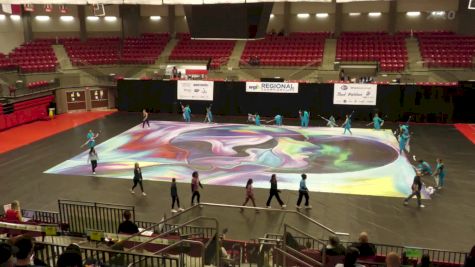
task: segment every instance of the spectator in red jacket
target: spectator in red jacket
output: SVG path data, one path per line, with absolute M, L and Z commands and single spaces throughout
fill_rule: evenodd
M 22 222 L 23 220 L 22 218 L 20 205 L 19 201 L 16 200 L 12 202 L 11 205 L 10 209 L 7 210 L 5 214 L 5 218 L 7 221 L 14 222 Z

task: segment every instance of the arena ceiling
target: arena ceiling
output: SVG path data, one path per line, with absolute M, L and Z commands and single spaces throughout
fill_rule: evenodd
M 174 5 L 178 4 L 183 5 L 194 4 L 192 5 L 213 4 L 241 4 L 246 3 L 269 2 L 307 2 L 330 3 L 334 0 L 0 0 L 0 4 L 56 4 L 60 5 L 69 4 L 81 5 L 90 4 L 133 4 L 156 5 L 161 5 L 165 4 L 170 5 Z M 355 2 L 372 1 L 392 1 L 390 0 L 336 0 L 337 3 Z

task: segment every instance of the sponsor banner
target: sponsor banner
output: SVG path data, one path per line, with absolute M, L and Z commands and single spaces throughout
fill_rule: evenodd
M 246 92 L 257 93 L 298 93 L 298 83 L 291 83 L 271 82 L 246 82 Z
M 186 80 L 177 80 L 177 100 L 194 100 L 209 101 L 213 101 L 214 83 L 213 81 Z
M 347 83 L 343 84 L 335 83 L 334 86 L 334 93 L 333 104 L 344 105 L 376 105 L 377 95 L 377 84 L 359 84 Z

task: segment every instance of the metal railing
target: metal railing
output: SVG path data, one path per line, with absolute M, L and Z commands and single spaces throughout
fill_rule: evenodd
M 114 266 L 123 266 L 158 267 L 166 266 L 167 267 L 179 267 L 179 262 L 177 258 L 167 256 L 151 255 L 147 255 L 131 252 L 126 252 L 118 250 L 95 248 L 89 248 L 81 247 L 81 254 L 84 261 L 90 261 L 99 263 L 99 265 Z M 57 263 L 58 257 L 66 250 L 67 245 L 52 244 L 45 242 L 35 242 L 35 258 L 47 263 L 48 266 L 57 267 Z M 0 238 L 0 240 L 6 240 L 4 239 Z
M 325 232 L 330 235 L 334 235 L 338 236 L 342 239 L 347 239 L 350 237 L 350 233 L 336 231 L 328 227 L 309 217 L 295 210 L 270 209 L 268 208 L 258 207 L 244 206 L 224 204 L 210 203 L 200 203 L 200 205 L 206 207 L 206 206 L 213 207 L 224 207 L 229 208 L 244 209 L 264 211 L 269 211 L 285 213 L 295 214 L 299 216 L 317 227 Z
M 376 255 L 381 256 L 387 256 L 390 252 L 394 252 L 402 256 L 407 248 L 417 249 L 421 251 L 420 255 L 426 254 L 430 256 L 431 261 L 448 263 L 459 264 L 463 264 L 468 254 L 467 252 L 445 250 L 426 248 L 422 248 L 406 246 L 401 246 L 382 244 L 374 244 L 376 248 Z M 318 251 L 324 253 L 324 248 L 323 250 L 322 244 L 326 244 L 327 240 L 315 240 L 303 234 L 301 235 L 293 235 L 293 237 L 297 242 L 300 246 L 304 246 L 310 249 Z M 284 240 L 284 234 L 271 233 L 267 233 L 264 239 L 273 240 Z M 342 241 L 341 243 L 346 247 L 353 246 L 354 242 Z M 420 260 L 420 258 L 409 258 L 409 260 Z M 322 260 L 324 260 L 325 256 L 322 256 Z
M 202 242 L 193 240 L 181 240 L 171 245 L 157 251 L 152 254 L 155 255 L 162 255 L 167 252 L 178 247 L 180 250 L 180 254 L 179 259 L 180 267 L 185 266 L 185 256 L 183 251 L 184 249 L 183 244 L 188 244 L 191 246 L 185 248 L 189 248 L 194 245 L 198 245 L 200 248 L 200 257 L 199 259 L 190 259 L 186 265 L 187 266 L 191 266 L 196 267 L 200 266 L 204 267 L 205 251 L 205 246 Z M 145 256 L 144 258 L 138 260 L 128 265 L 128 267 L 137 266 L 135 265 L 140 263 L 144 260 L 146 260 Z M 191 258 L 191 254 L 190 257 Z
M 69 224 L 68 232 L 74 234 L 85 235 L 88 229 L 94 229 L 112 233 L 117 232 L 119 224 L 123 221 L 123 215 L 124 211 L 130 211 L 134 220 L 135 216 L 135 210 L 134 206 L 121 205 L 115 204 L 90 202 L 63 200 L 58 200 L 59 212 L 62 223 Z
M 293 254 L 305 259 L 305 261 L 310 263 L 315 266 L 324 266 L 326 262 L 326 256 L 324 248 L 326 244 L 318 239 L 304 232 L 297 228 L 287 224 L 284 224 L 283 246 L 283 250 L 292 252 Z M 322 254 L 321 255 L 321 262 L 306 255 L 300 251 L 293 248 L 289 246 L 288 242 L 289 234 L 291 234 L 290 230 L 296 232 L 301 235 L 302 235 L 309 240 L 311 240 L 314 246 L 316 242 Z M 307 247 L 307 242 L 303 246 L 299 244 L 300 247 Z
M 23 217 L 29 213 L 33 213 L 33 217 L 28 219 L 34 220 L 32 221 L 39 222 L 49 224 L 57 224 L 57 225 L 61 224 L 60 214 L 57 212 L 48 211 L 34 210 L 26 209 L 22 209 L 22 215 Z

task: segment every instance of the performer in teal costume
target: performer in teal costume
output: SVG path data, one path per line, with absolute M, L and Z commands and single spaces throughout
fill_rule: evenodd
M 310 113 L 308 111 L 304 110 L 303 114 L 299 109 L 299 114 L 301 121 L 301 127 L 308 127 L 309 123 Z
M 346 119 L 342 126 L 344 127 L 344 133 L 342 134 L 346 134 L 346 130 L 347 131 L 351 134 L 352 134 L 351 129 L 351 119 L 354 112 L 354 110 L 350 115 L 346 115 Z
M 256 126 L 260 126 L 261 124 L 260 119 L 260 115 L 257 113 L 256 112 L 255 119 L 255 124 Z
M 434 175 L 435 181 L 436 181 L 437 189 L 441 189 L 445 184 L 445 171 L 444 164 L 441 159 L 438 158 L 437 161 L 436 171 Z
M 182 105 L 181 105 L 183 113 L 183 115 L 185 122 L 190 122 L 191 120 L 191 110 L 189 106 L 190 105 L 186 105 L 186 107 Z
M 283 122 L 283 118 L 282 116 L 278 114 L 278 115 L 275 116 L 274 119 L 266 122 L 267 123 L 275 122 L 275 125 L 278 126 L 282 126 Z
M 372 122 L 366 125 L 368 126 L 372 124 L 373 124 L 375 130 L 380 130 L 384 123 L 384 120 L 379 117 L 378 113 L 377 112 L 373 118 L 373 122 Z

